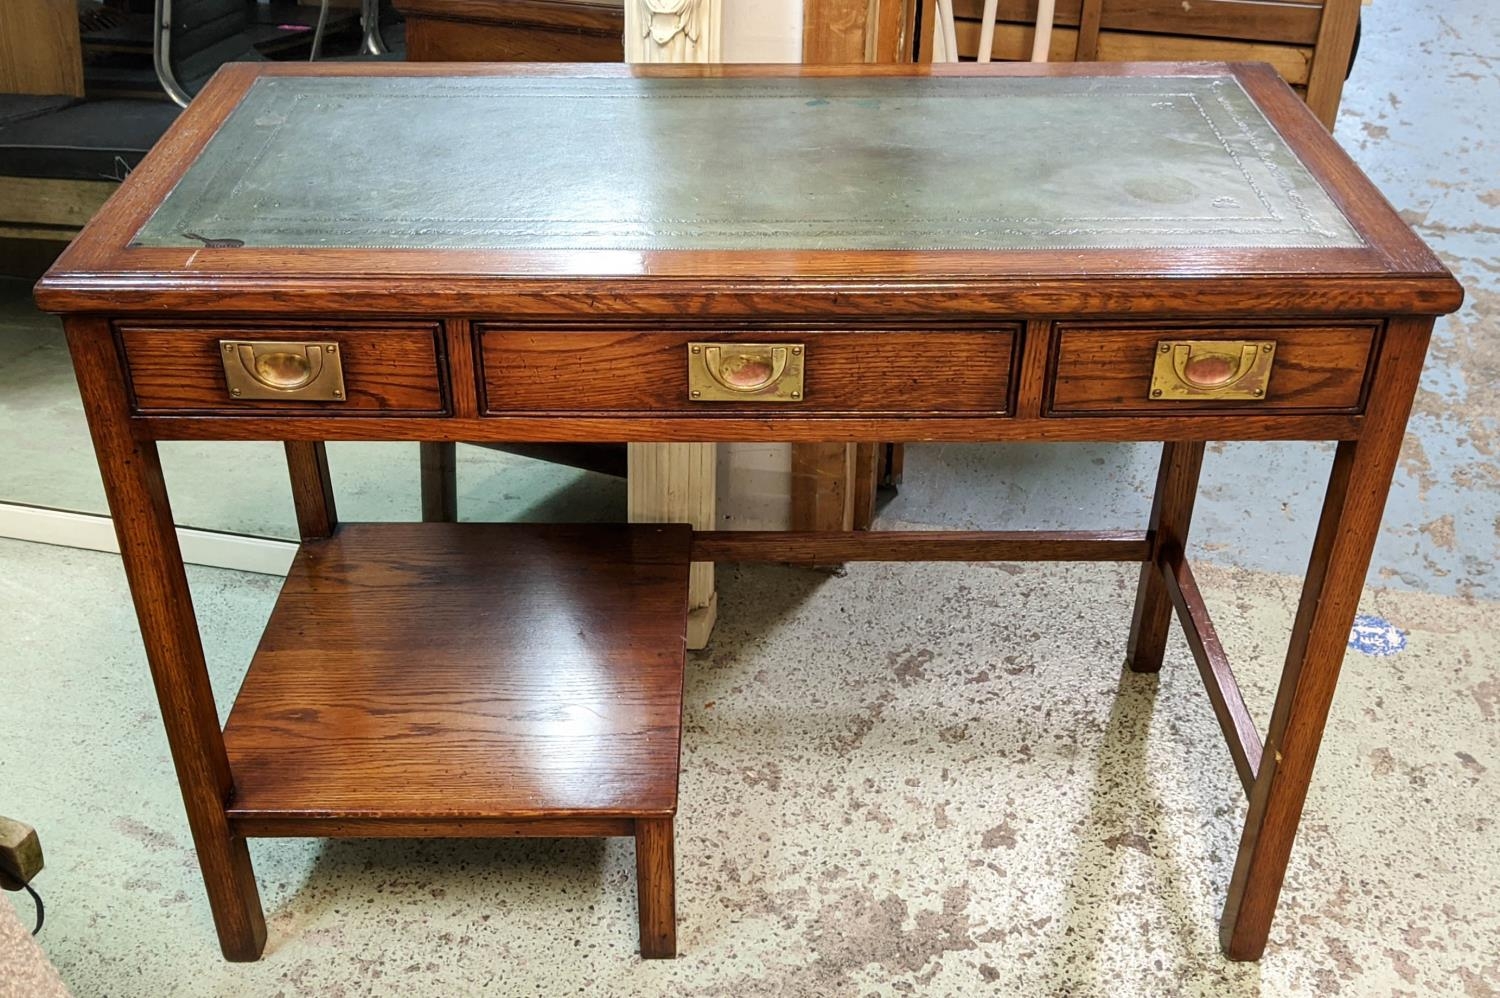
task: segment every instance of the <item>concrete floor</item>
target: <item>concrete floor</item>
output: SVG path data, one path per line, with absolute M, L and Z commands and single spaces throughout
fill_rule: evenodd
M 1260 966 L 1226 964 L 1213 935 L 1244 806 L 1186 649 L 1176 640 L 1161 680 L 1118 676 L 1132 580 L 1121 568 L 858 566 L 840 580 L 773 568 L 722 573 L 722 621 L 713 646 L 690 667 L 679 848 L 682 960 L 644 965 L 635 959 L 629 842 L 460 843 L 269 841 L 252 844 L 272 929 L 267 959 L 250 967 L 220 964 L 118 563 L 112 557 L 0 541 L 0 810 L 37 823 L 51 864 L 39 883 L 52 906 L 42 942 L 79 995 L 525 994 L 1490 995 L 1500 993 L 1500 676 L 1494 563 L 1500 551 L 1500 480 L 1495 307 L 1500 255 L 1499 22 L 1486 0 L 1376 0 L 1337 135 L 1468 287 L 1466 310 L 1439 326 L 1363 610 L 1406 635 L 1396 655 L 1350 654 L 1270 949 Z M 1256 715 L 1265 718 L 1326 469 L 1328 449 L 1303 445 L 1220 445 L 1210 457 L 1194 536 L 1205 588 Z M 1152 447 L 913 447 L 905 489 L 884 510 L 884 525 L 1127 526 L 1143 519 L 1156 456 Z M 29 311 L 13 287 L 0 323 L 0 501 L 103 508 L 57 331 Z M 174 499 L 183 523 L 290 536 L 291 509 L 282 478 L 230 445 L 184 445 L 166 453 Z M 463 472 L 466 512 L 477 518 L 608 517 L 620 507 L 617 485 L 469 450 Z M 227 707 L 279 580 L 205 570 L 191 572 L 216 684 Z M 334 447 L 342 509 L 358 518 L 410 518 L 415 509 L 415 453 L 392 444 Z
M 1384 589 L 1367 595 L 1365 613 L 1406 622 L 1406 650 L 1390 657 L 1350 655 L 1269 951 L 1260 965 L 1227 964 L 1218 953 L 1215 924 L 1236 847 L 1243 798 L 1188 653 L 1176 638 L 1161 679 L 1119 674 L 1133 572 L 1122 566 L 854 566 L 843 579 L 786 569 L 723 572 L 722 621 L 713 648 L 690 662 L 678 850 L 681 959 L 646 963 L 635 957 L 633 850 L 628 840 L 468 842 L 265 840 L 251 842 L 271 931 L 266 957 L 252 966 L 220 963 L 122 576 L 109 555 L 1 541 L 0 626 L 14 663 L 0 709 L 3 806 L 40 827 L 51 866 L 39 879 L 51 912 L 41 941 L 78 995 L 872 995 L 1492 995 L 1500 985 L 1500 831 L 1500 678 L 1495 671 L 1500 605 Z M 1210 568 L 1202 579 L 1253 709 L 1266 716 L 1298 582 L 1290 576 Z M 221 710 L 226 710 L 279 585 L 272 577 L 190 570 Z

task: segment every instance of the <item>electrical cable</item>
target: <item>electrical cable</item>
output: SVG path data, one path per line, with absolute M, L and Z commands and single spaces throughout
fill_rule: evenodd
M 43 926 L 45 917 L 45 907 L 41 897 L 30 884 L 23 884 L 22 887 L 31 897 L 34 903 L 36 911 L 36 918 L 35 925 L 31 933 L 32 936 L 36 936 L 41 930 Z

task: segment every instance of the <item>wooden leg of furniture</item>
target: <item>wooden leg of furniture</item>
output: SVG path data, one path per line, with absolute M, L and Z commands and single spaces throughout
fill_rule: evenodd
M 424 442 L 420 444 L 422 522 L 457 522 L 456 444 L 450 442 L 436 443 Z
M 640 949 L 643 959 L 667 959 L 676 957 L 675 868 L 673 818 L 636 819 L 635 837 L 638 904 L 640 928 Z
M 895 488 L 902 484 L 904 473 L 904 444 L 898 443 L 878 444 L 878 482 L 882 487 Z
M 1381 376 L 1373 382 L 1362 438 L 1339 443 L 1259 768 L 1251 791 L 1247 818 L 1221 924 L 1221 944 L 1231 960 L 1258 960 L 1266 944 L 1325 724 L 1399 454 L 1432 323 L 1430 319 L 1393 320 L 1387 329 Z
M 887 445 L 868 443 L 855 445 L 854 465 L 853 530 L 871 530 L 875 515 L 879 469 L 879 453 Z
M 796 531 L 843 531 L 852 529 L 855 517 L 855 452 L 858 446 L 839 443 L 798 443 L 792 445 L 790 497 L 791 501 L 791 530 Z
M 1142 565 L 1126 656 L 1127 666 L 1134 672 L 1152 673 L 1160 671 L 1173 614 L 1173 603 L 1163 574 L 1160 553 L 1168 547 L 1185 548 L 1205 446 L 1203 442 L 1169 442 L 1164 445 L 1149 524 L 1150 558 Z
M 305 541 L 324 539 L 331 536 L 337 527 L 337 515 L 325 444 L 321 442 L 289 441 L 284 444 L 300 536 Z
M 266 928 L 245 839 L 231 833 L 225 810 L 232 788 L 231 775 L 155 443 L 136 439 L 130 432 L 127 397 L 109 331 L 94 328 L 95 320 L 77 319 L 67 322 L 69 342 L 115 528 L 199 862 L 224 956 L 233 961 L 256 960 L 264 947 Z

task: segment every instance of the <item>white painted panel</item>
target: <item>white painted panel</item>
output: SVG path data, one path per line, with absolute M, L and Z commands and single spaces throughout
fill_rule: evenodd
M 803 0 L 724 0 L 722 53 L 725 63 L 801 63 Z
M 789 444 L 759 443 L 730 443 L 719 445 L 717 457 L 718 502 L 717 517 L 718 530 L 787 530 L 791 525 L 790 477 L 791 449 Z
M 0 536 L 4 538 L 114 553 L 120 550 L 112 522 L 109 517 L 13 504 L 0 504 Z M 183 560 L 190 564 L 272 575 L 285 575 L 299 546 L 295 542 L 177 527 L 177 533 Z

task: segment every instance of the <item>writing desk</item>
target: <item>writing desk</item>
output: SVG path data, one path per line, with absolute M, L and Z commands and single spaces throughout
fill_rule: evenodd
M 687 563 L 719 560 L 1098 560 L 1142 565 L 1125 657 L 1132 670 L 1158 670 L 1175 607 L 1250 803 L 1220 933 L 1229 957 L 1258 958 L 1270 925 L 1435 316 L 1457 309 L 1462 289 L 1266 66 L 1201 64 L 829 69 L 664 67 L 228 66 L 38 286 L 38 301 L 64 320 L 224 954 L 255 959 L 266 933 L 244 837 L 267 835 L 635 835 L 644 955 L 675 952 L 672 877 Z M 675 526 L 552 528 L 459 524 L 338 525 L 321 441 L 1164 441 L 1151 518 L 1142 530 L 1043 533 L 697 533 Z M 1337 440 L 1336 454 L 1275 706 L 1264 739 L 1242 700 L 1184 553 L 1205 440 Z M 155 448 L 159 439 L 284 439 L 304 543 L 224 731 L 220 731 Z

